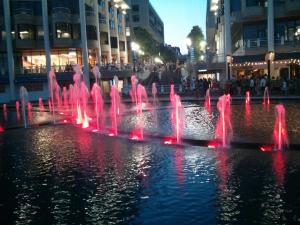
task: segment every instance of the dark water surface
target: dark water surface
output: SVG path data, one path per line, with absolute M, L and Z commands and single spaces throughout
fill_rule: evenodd
M 97 134 L 85 132 L 70 125 L 46 126 L 33 129 L 22 129 L 10 130 L 0 134 L 0 225 L 19 224 L 166 224 L 290 224 L 300 224 L 300 151 L 266 153 L 255 150 L 234 149 L 226 150 L 214 150 L 197 147 L 183 147 L 165 146 L 158 142 L 135 143 L 125 139 L 111 138 Z

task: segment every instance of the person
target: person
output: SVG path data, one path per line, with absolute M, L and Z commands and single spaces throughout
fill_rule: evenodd
M 262 77 L 260 81 L 260 87 L 262 94 L 264 92 L 266 85 L 266 81 L 265 77 Z
M 250 89 L 250 93 L 253 94 L 254 92 L 255 83 L 254 80 L 253 75 L 250 80 L 250 84 L 249 85 Z
M 283 91 L 284 95 L 287 95 L 288 93 L 288 86 L 286 78 L 284 78 L 282 84 L 281 90 Z
M 242 83 L 241 85 L 241 80 L 242 79 L 238 78 L 236 83 L 237 87 L 237 92 L 238 96 L 241 96 L 241 89 Z

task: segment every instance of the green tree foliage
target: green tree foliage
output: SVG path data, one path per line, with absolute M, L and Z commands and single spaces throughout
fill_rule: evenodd
M 193 26 L 192 30 L 190 32 L 187 37 L 191 39 L 192 45 L 192 46 L 195 50 L 195 57 L 198 61 L 199 59 L 199 57 L 204 54 L 204 52 L 202 48 L 201 50 L 200 44 L 203 40 L 204 42 L 204 36 L 202 30 L 199 26 Z
M 142 28 L 138 28 L 134 30 L 134 41 L 138 43 L 141 47 L 141 48 L 145 53 L 145 58 L 148 59 L 152 57 L 156 57 L 160 55 L 160 56 L 164 62 L 174 62 L 176 61 L 176 57 L 175 53 L 171 49 L 164 45 L 157 42 L 148 31 Z

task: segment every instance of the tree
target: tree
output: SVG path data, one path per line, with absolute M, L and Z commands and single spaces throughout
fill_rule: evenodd
M 142 49 L 145 53 L 145 58 L 156 57 L 160 54 L 160 56 L 164 62 L 175 62 L 176 60 L 176 56 L 174 52 L 171 49 L 156 41 L 153 37 L 146 29 L 142 28 L 136 28 L 134 31 L 134 41 L 135 41 L 140 45 Z
M 192 30 L 190 32 L 187 37 L 191 39 L 191 47 L 194 48 L 195 52 L 195 58 L 198 60 L 196 61 L 200 61 L 200 59 L 199 57 L 204 54 L 205 50 L 201 44 L 204 40 L 204 36 L 202 30 L 199 26 L 193 26 Z

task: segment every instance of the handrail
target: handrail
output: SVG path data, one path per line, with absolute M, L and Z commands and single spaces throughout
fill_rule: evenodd
M 65 7 L 53 7 L 52 10 L 52 14 L 55 13 L 60 13 L 71 14 L 71 10 L 69 8 Z

